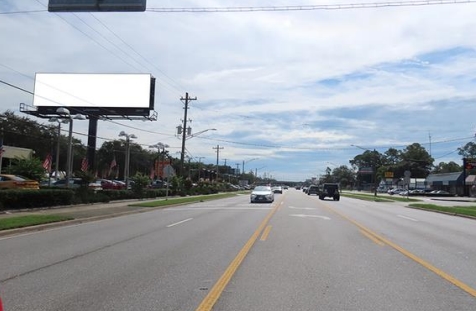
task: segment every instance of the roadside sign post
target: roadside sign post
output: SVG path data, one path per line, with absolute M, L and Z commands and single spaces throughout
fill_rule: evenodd
M 168 200 L 169 186 L 169 180 L 170 176 L 175 176 L 175 171 L 171 165 L 166 165 L 163 169 L 163 174 L 167 179 L 166 196 L 166 200 Z
M 404 173 L 404 184 L 406 184 L 407 192 L 407 200 L 409 197 L 409 189 L 411 173 L 409 170 L 406 170 Z

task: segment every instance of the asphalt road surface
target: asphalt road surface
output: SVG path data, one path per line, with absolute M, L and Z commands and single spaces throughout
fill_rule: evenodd
M 412 310 L 476 310 L 476 220 L 410 209 L 399 203 L 374 203 L 342 197 L 340 201 L 322 200 L 291 188 L 278 196 L 273 204 L 250 204 L 248 195 L 239 195 L 232 198 L 175 207 L 4 238 L 0 238 L 0 293 L 6 310 L 219 310 L 223 311 L 240 310 L 325 310 Z

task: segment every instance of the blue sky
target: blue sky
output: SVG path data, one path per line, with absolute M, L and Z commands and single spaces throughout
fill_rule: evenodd
M 169 144 L 172 155 L 179 151 L 181 143 L 175 132 L 183 117 L 183 105 L 180 99 L 187 92 L 198 100 L 191 102 L 188 116 L 193 133 L 215 128 L 187 141 L 187 149 L 190 155 L 206 163 L 216 163 L 215 146 L 221 145 L 220 161 L 233 167 L 246 161 L 245 169 L 287 180 L 300 181 L 323 174 L 326 168 L 349 164 L 349 160 L 361 152 L 355 145 L 384 152 L 389 148 L 402 149 L 416 141 L 429 149 L 436 162 L 461 161 L 455 149 L 473 140 L 476 129 L 476 18 L 476 3 L 344 10 L 220 13 L 154 13 L 151 8 L 255 6 L 255 1 L 169 1 L 147 0 L 148 11 L 141 13 L 49 13 L 45 11 L 48 0 L 9 0 L 0 2 L 0 13 L 28 11 L 40 12 L 0 14 L 0 79 L 32 92 L 36 72 L 89 73 L 150 73 L 157 78 L 155 108 L 159 119 L 154 122 L 133 121 L 99 122 L 98 136 L 116 140 L 120 131 L 133 132 L 144 147 L 159 142 Z M 0 97 L 3 109 L 19 113 L 19 103 L 33 104 L 33 96 L 0 83 Z M 309 5 L 344 3 L 348 1 L 309 1 L 260 1 L 260 6 Z M 87 122 L 75 122 L 75 132 L 87 134 Z M 99 138 L 98 147 L 105 141 Z

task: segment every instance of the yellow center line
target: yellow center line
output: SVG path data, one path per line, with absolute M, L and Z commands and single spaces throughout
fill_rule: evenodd
M 324 207 L 355 225 L 361 230 L 393 248 L 399 252 L 413 260 L 434 273 L 458 287 L 472 296 L 476 297 L 476 289 L 473 288 L 459 280 L 447 273 L 439 269 L 428 262 L 408 251 L 402 247 L 388 240 L 352 219 L 340 212 L 334 209 L 323 203 L 322 204 Z
M 360 230 L 361 234 L 362 234 L 375 243 L 381 246 L 384 246 L 385 245 L 382 241 L 378 239 L 374 236 L 363 230 Z
M 272 227 L 271 225 L 268 225 L 261 236 L 260 241 L 266 241 L 268 237 Z
M 274 214 L 278 209 L 285 196 L 281 196 L 280 200 L 275 204 L 270 212 L 262 222 L 258 228 L 233 260 L 225 271 L 215 284 L 208 294 L 202 301 L 196 310 L 197 311 L 210 311 L 218 300 L 221 294 L 233 276 L 236 272 L 242 262 L 247 255 L 258 238 Z

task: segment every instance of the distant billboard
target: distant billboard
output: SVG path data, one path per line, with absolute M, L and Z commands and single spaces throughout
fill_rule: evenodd
M 58 107 L 72 108 L 70 112 L 91 115 L 103 116 L 112 115 L 148 116 L 150 111 L 154 109 L 155 78 L 148 74 L 75 74 L 53 73 L 36 73 L 33 104 L 41 114 L 55 114 Z
M 114 11 L 118 12 L 127 11 L 146 11 L 146 0 L 49 0 L 48 5 L 48 11 L 53 12 L 84 12 L 107 11 Z

